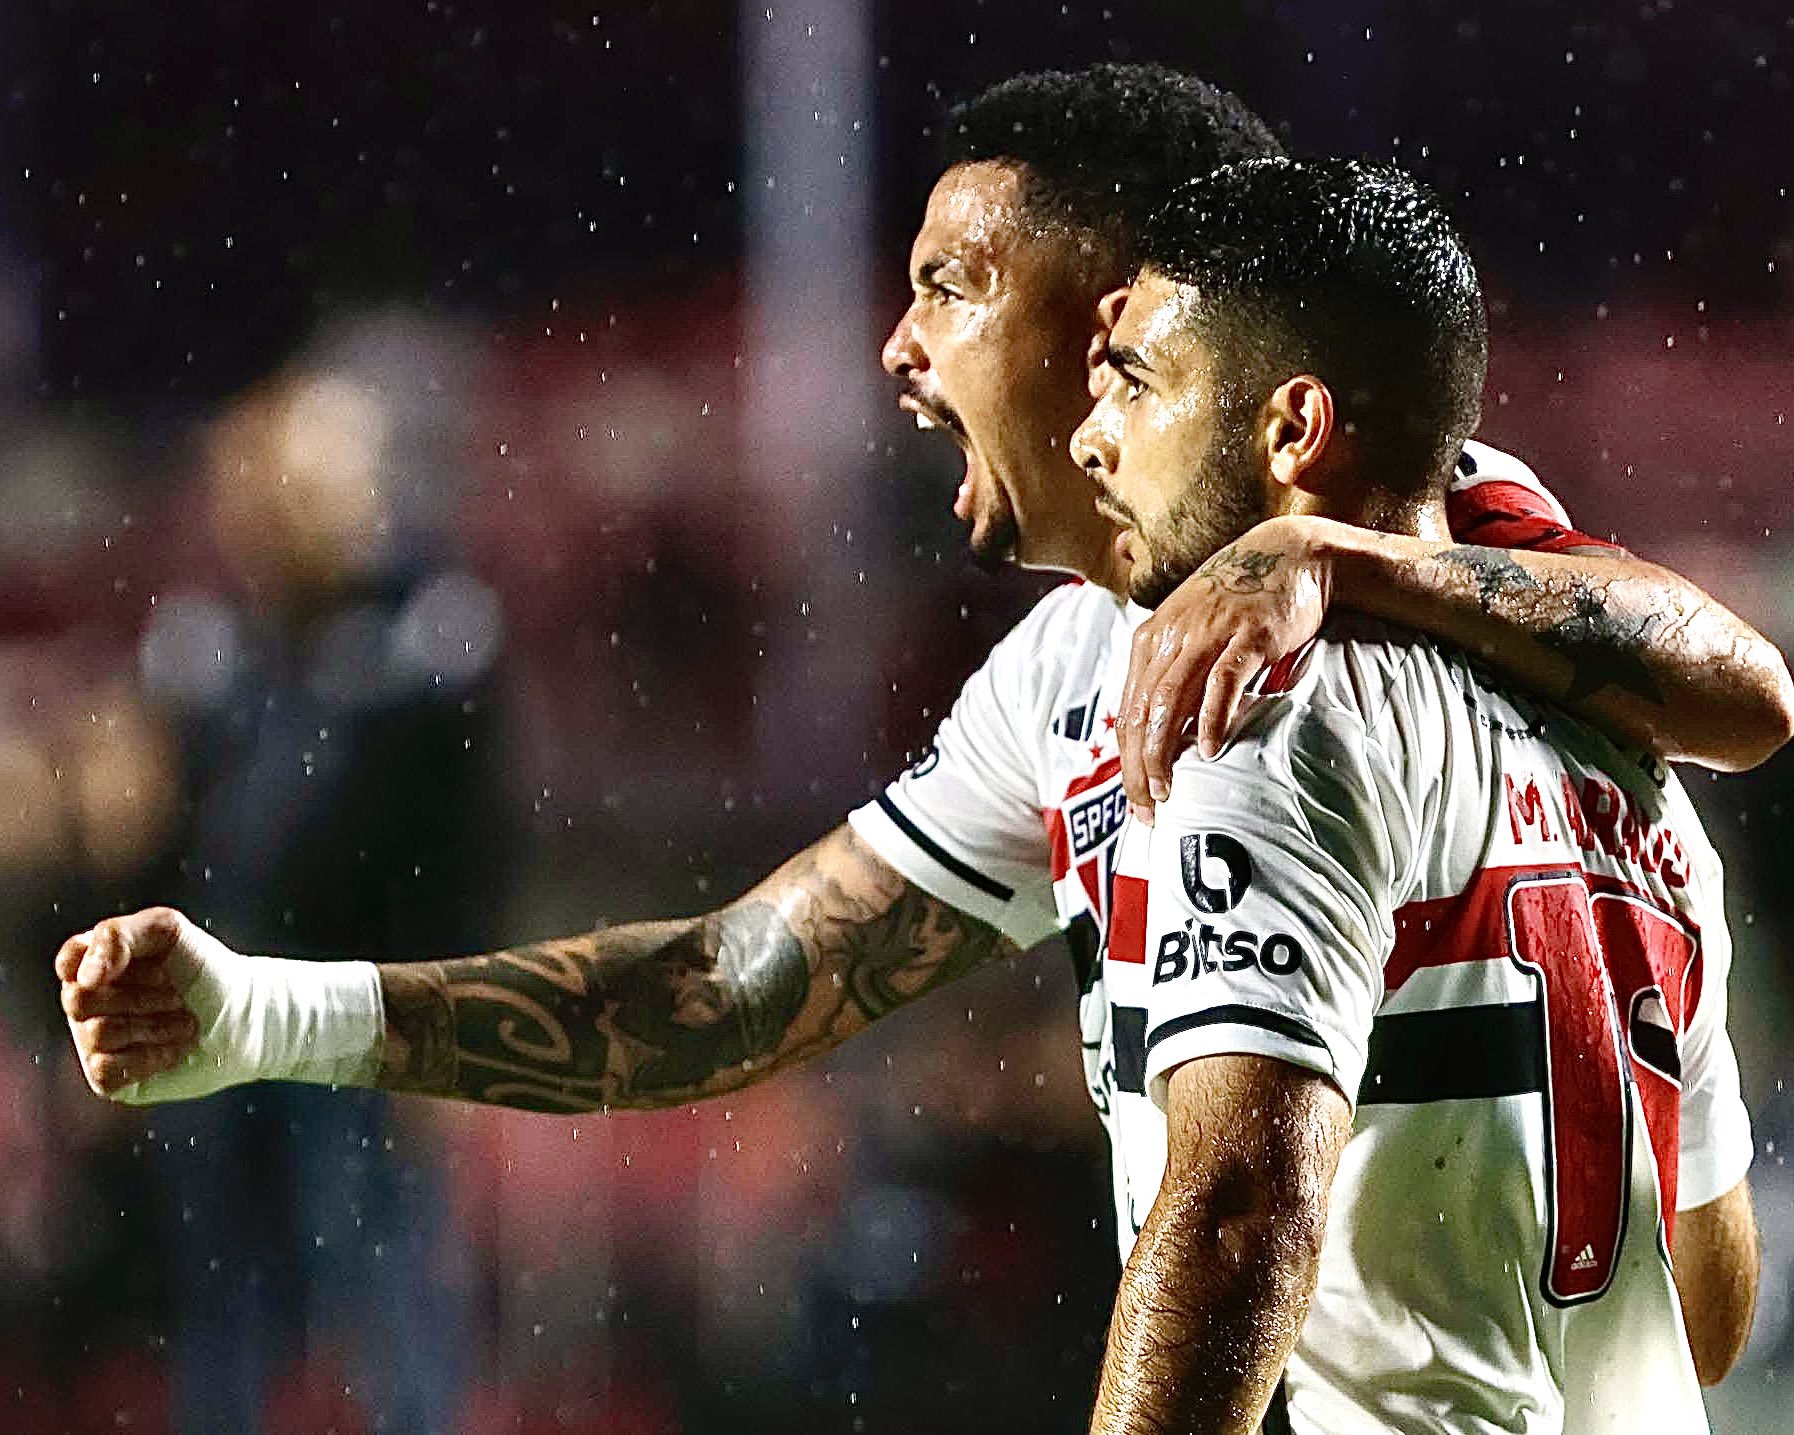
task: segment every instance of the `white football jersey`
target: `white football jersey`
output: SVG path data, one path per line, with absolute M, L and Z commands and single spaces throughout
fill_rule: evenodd
M 1099 960 L 1106 941 L 1126 950 L 1145 941 L 1145 907 L 1114 882 L 1118 842 L 1127 817 L 1112 726 L 1126 673 L 1129 636 L 1145 615 L 1095 586 L 1073 584 L 1050 593 L 1000 644 L 966 685 L 927 756 L 849 820 L 889 864 L 925 890 L 998 927 L 1025 946 L 1063 926 L 1079 973 L 1084 1054 L 1090 1091 L 1111 1139 L 1119 1243 L 1124 1260 L 1156 1194 L 1164 1160 L 1165 1122 L 1145 1087 L 1148 1005 L 1136 985 L 1141 965 Z M 1465 540 L 1544 550 L 1601 544 L 1577 531 L 1523 463 L 1474 443 L 1468 447 L 1447 503 L 1452 531 Z M 1274 688 L 1290 675 L 1290 663 L 1266 678 Z M 1491 1382 L 1505 1381 L 1507 1372 L 1492 1365 L 1483 1372 Z M 1287 958 L 1275 942 L 1267 959 L 1273 968 Z M 1419 1424 L 1416 1429 L 1479 1429 L 1487 1427 Z M 1527 1429 L 1565 1429 L 1542 1418 Z M 1497 1382 L 1484 1395 L 1499 1401 Z
M 1147 614 L 1093 585 L 1074 582 L 1049 594 L 993 650 L 983 667 L 968 680 L 927 754 L 874 801 L 850 815 L 850 822 L 893 867 L 934 895 L 998 927 L 1025 948 L 1064 927 L 1082 979 L 1090 977 L 1106 930 L 1114 847 L 1127 811 L 1113 726 L 1127 668 L 1126 639 Z M 1459 541 L 1541 551 L 1615 545 L 1575 531 L 1566 512 L 1524 462 L 1473 441 L 1461 457 L 1446 500 L 1449 529 Z
M 1294 1432 L 1696 1432 L 1707 1428 L 1667 1254 L 1673 1213 L 1721 1196 L 1746 1175 L 1753 1147 L 1724 1023 L 1729 950 L 1716 857 L 1678 783 L 1554 708 L 1507 693 L 1457 652 L 1403 630 L 1346 615 L 1333 619 L 1276 690 L 1258 698 L 1226 752 L 1209 764 L 1186 753 L 1152 828 L 1130 825 L 1121 842 L 1103 973 L 1114 1047 L 1144 1037 L 1132 1059 L 1155 1114 L 1178 1065 L 1214 1054 L 1265 1054 L 1326 1075 L 1355 1105 L 1354 1133 L 1340 1164 L 1315 1300 L 1284 1383 L 1285 1419 Z M 1118 1154 L 1130 1208 L 1143 1215 L 1158 1192 L 1166 1155 L 1163 1122 L 1143 1113 L 1126 1125 Z

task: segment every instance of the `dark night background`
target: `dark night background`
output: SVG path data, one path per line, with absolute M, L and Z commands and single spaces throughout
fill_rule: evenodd
M 1080 1084 L 1067 964 L 1046 950 L 894 1020 L 820 1069 L 698 1112 L 568 1122 L 273 1088 L 164 1112 L 116 1111 L 87 1097 L 59 1026 L 47 963 L 67 931 L 151 899 L 181 902 L 247 948 L 406 958 L 714 905 L 836 821 L 923 744 L 960 682 L 1043 583 L 964 564 L 947 455 L 905 431 L 875 365 L 878 339 L 899 312 L 941 104 L 1019 69 L 1131 58 L 1182 64 L 1238 91 L 1300 151 L 1393 156 L 1440 189 L 1483 265 L 1496 344 L 1484 435 L 1530 460 L 1584 526 L 1685 571 L 1787 644 L 1794 391 L 1794 19 L 1773 5 L 1656 3 L 897 3 L 425 4 L 318 11 L 221 3 L 0 5 L 0 1367 L 0 1427 L 36 1431 L 1081 1430 L 1115 1278 L 1104 1150 Z M 1765 1290 L 1752 1352 L 1713 1402 L 1717 1430 L 1794 1431 L 1785 1395 L 1794 1284 L 1785 863 L 1792 758 L 1739 778 L 1688 777 L 1732 873 L 1734 1034 L 1757 1124 Z

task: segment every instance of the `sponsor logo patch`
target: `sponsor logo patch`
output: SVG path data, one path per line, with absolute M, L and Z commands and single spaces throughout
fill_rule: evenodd
M 1199 832 L 1182 836 L 1180 843 L 1181 874 L 1185 891 L 1198 912 L 1213 915 L 1231 910 L 1242 898 L 1250 882 L 1251 862 L 1245 849 L 1236 839 L 1217 833 Z
M 1225 932 L 1205 922 L 1190 929 L 1175 929 L 1163 935 L 1154 956 L 1151 982 L 1154 986 L 1186 977 L 1194 979 L 1211 972 L 1237 972 L 1253 967 L 1271 977 L 1285 977 L 1296 973 L 1305 961 L 1305 952 L 1296 938 L 1280 932 L 1262 938 L 1249 931 Z

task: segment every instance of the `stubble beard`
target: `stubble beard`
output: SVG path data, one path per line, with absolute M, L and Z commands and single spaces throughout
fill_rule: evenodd
M 1216 435 L 1202 463 L 1149 538 L 1142 534 L 1150 553 L 1145 572 L 1137 570 L 1130 582 L 1130 598 L 1145 608 L 1156 609 L 1211 556 L 1266 518 L 1264 489 L 1253 447 L 1249 415 L 1230 418 Z

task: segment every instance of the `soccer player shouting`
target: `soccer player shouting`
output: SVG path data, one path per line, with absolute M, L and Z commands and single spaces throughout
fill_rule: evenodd
M 1125 1205 L 1145 1215 L 1122 1277 L 1094 1430 L 1244 1432 L 1268 1425 L 1301 1432 L 1706 1431 L 1684 1305 L 1707 1361 L 1729 1362 L 1749 1325 L 1755 1245 L 1710 1239 L 1714 1229 L 1749 1231 L 1750 1130 L 1724 1025 L 1729 951 L 1717 860 L 1677 782 L 1559 710 L 1518 695 L 1461 652 L 1408 630 L 1345 614 L 1259 681 L 1239 734 L 1212 760 L 1185 753 L 1153 825 L 1131 824 L 1121 842 L 1099 982 L 1110 1008 L 1099 1048 L 1126 1071 L 1110 1126 Z M 1393 553 L 1444 532 L 1451 467 L 1479 417 L 1488 343 L 1475 268 L 1438 207 L 1399 171 L 1344 161 L 1233 165 L 1188 186 L 1142 235 L 1142 268 L 1110 340 L 1108 385 L 1073 446 L 1098 481 L 1136 601 L 1154 605 L 1193 573 L 1218 587 L 1267 581 L 1284 559 L 1254 545 L 1253 524 L 1286 513 L 1365 526 Z M 1678 1294 L 1670 1250 L 1696 1292 Z
M 982 558 L 1076 571 L 1091 581 L 1049 594 L 968 683 L 930 759 L 738 899 L 702 916 L 621 926 L 483 956 L 405 965 L 291 963 L 239 955 L 166 908 L 103 922 L 65 943 L 56 963 L 82 1068 L 95 1089 L 134 1102 L 184 1098 L 257 1078 L 365 1084 L 548 1111 L 673 1105 L 729 1091 L 824 1050 L 996 954 L 1065 926 L 1087 979 L 1096 971 L 1124 802 L 1117 741 L 1132 622 L 1123 601 L 1130 569 L 1067 446 L 1104 364 L 1140 226 L 1188 176 L 1277 150 L 1266 129 L 1229 95 L 1156 67 L 1103 66 L 1079 73 L 1026 76 L 992 89 L 950 118 L 948 165 L 932 193 L 910 261 L 914 298 L 883 350 L 908 407 L 961 445 L 967 468 L 955 503 Z M 1202 672 L 1237 630 L 1272 648 L 1306 641 L 1329 597 L 1345 606 L 1400 602 L 1415 624 L 1478 648 L 1494 666 L 1665 752 L 1730 765 L 1758 760 L 1787 736 L 1788 674 L 1772 647 L 1682 579 L 1577 535 L 1521 464 L 1473 447 L 1453 517 L 1538 551 L 1508 558 L 1437 535 L 1383 563 L 1376 548 L 1334 564 L 1335 527 L 1297 514 L 1255 534 L 1280 563 L 1226 588 L 1198 580 L 1196 620 L 1164 629 L 1172 676 Z M 1134 1072 L 1093 1069 L 1092 1094 L 1109 1114 Z M 1108 1015 L 1105 1001 L 1085 995 L 1085 1040 Z M 1674 612 L 1686 621 L 1651 625 L 1630 616 Z M 1120 1236 L 1131 1245 L 1134 1215 L 1124 1203 Z

